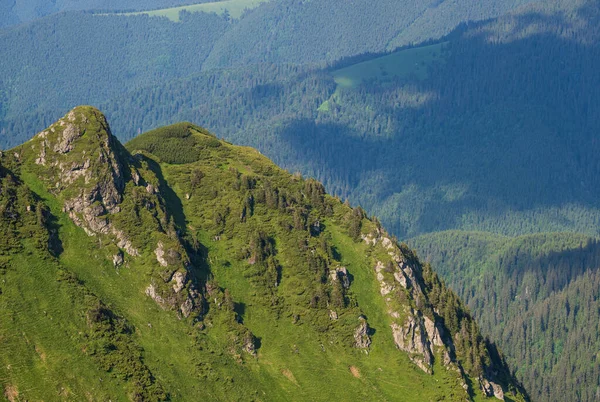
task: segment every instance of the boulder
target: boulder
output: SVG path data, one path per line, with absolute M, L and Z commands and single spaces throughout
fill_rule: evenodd
M 361 349 L 368 349 L 371 343 L 370 330 L 368 324 L 366 320 L 362 315 L 359 318 L 360 323 L 354 332 L 354 340 L 355 338 L 354 347 Z

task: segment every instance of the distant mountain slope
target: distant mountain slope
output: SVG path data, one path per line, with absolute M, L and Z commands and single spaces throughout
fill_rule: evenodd
M 322 184 L 286 173 L 254 150 L 222 142 L 199 127 L 183 123 L 144 134 L 124 147 L 112 135 L 104 116 L 92 107 L 78 107 L 29 141 L 0 156 L 0 387 L 8 400 L 35 399 L 190 400 L 347 400 L 354 399 L 401 400 L 482 400 L 486 396 L 525 401 L 496 348 L 481 337 L 477 325 L 458 299 L 427 265 L 423 267 L 408 248 L 392 240 L 376 221 L 367 219 L 362 209 L 352 208 L 325 194 Z
M 524 383 L 534 401 L 593 401 L 598 399 L 598 379 L 600 375 L 600 330 L 599 302 L 600 286 L 600 246 L 597 240 L 580 235 L 566 234 L 545 234 L 510 238 L 478 232 L 441 232 L 412 239 L 409 244 L 416 248 L 423 259 L 431 262 L 448 282 L 465 300 L 481 324 L 484 332 L 499 343 L 516 375 Z
M 240 20 L 212 13 L 185 13 L 179 22 L 144 15 L 103 12 L 70 11 L 52 15 L 26 24 L 0 29 L 0 69 L 3 73 L 0 79 L 0 147 L 9 147 L 22 142 L 78 104 L 97 104 L 119 98 L 122 94 L 142 87 L 151 88 L 215 68 L 244 67 L 257 63 L 325 64 L 347 56 L 391 49 L 397 45 L 391 45 L 413 21 L 435 5 L 405 0 L 401 2 L 384 0 L 373 3 L 361 0 L 340 8 L 339 3 L 330 0 L 313 2 L 278 0 L 262 5 L 244 14 Z M 429 21 L 439 29 L 420 33 L 423 39 L 438 38 L 465 20 L 493 17 L 528 1 L 472 2 L 462 0 L 453 4 L 451 12 L 433 15 Z M 81 1 L 65 3 L 43 3 L 70 10 L 113 9 L 115 4 L 99 0 L 93 2 Z M 231 5 L 230 16 L 243 14 L 243 1 Z M 120 4 L 122 8 L 141 6 L 125 2 Z M 25 122 L 35 126 L 34 131 L 24 126 Z M 170 18 L 178 19 L 179 15 L 167 12 Z M 221 7 L 214 3 L 212 9 L 219 11 Z M 478 10 L 473 13 L 466 12 L 463 8 Z M 160 2 L 143 3 L 149 7 Z M 22 119 L 24 112 L 29 118 Z
M 182 5 L 207 2 L 207 0 L 145 0 L 142 2 L 135 0 L 7 0 L 0 3 L 0 8 L 3 12 L 0 15 L 0 28 L 27 22 L 33 21 L 48 15 L 60 12 L 71 11 L 102 10 L 106 11 L 113 10 L 150 10 L 159 8 L 172 7 Z
M 195 13 L 199 12 L 210 13 L 215 13 L 221 15 L 225 15 L 227 18 L 238 19 L 245 13 L 267 1 L 276 1 L 274 0 L 225 0 L 221 1 L 212 1 L 196 4 L 167 8 L 163 8 L 150 11 L 127 13 L 123 13 L 126 15 L 144 14 L 155 17 L 167 17 L 170 21 L 179 22 L 181 13 Z
M 205 73 L 159 86 L 137 90 L 103 105 L 118 136 L 127 140 L 146 129 L 183 120 L 197 122 L 238 143 L 254 146 L 287 169 L 319 178 L 331 192 L 357 203 L 377 214 L 396 235 L 407 238 L 423 233 L 451 229 L 476 230 L 512 235 L 542 232 L 573 231 L 597 237 L 600 224 L 598 142 L 596 138 L 599 101 L 596 67 L 600 62 L 600 51 L 597 39 L 597 7 L 580 4 L 557 10 L 553 5 L 545 13 L 534 9 L 483 24 L 463 28 L 442 44 L 399 51 L 390 55 L 367 55 L 340 62 L 325 70 L 298 66 L 265 64 Z M 426 56 L 425 49 L 436 49 L 435 57 Z M 344 70 L 363 76 L 343 76 Z
M 332 62 L 340 58 L 368 52 L 390 51 L 398 47 L 442 37 L 462 22 L 481 20 L 499 16 L 522 5 L 532 2 L 528 0 L 509 0 L 473 2 L 465 1 L 435 1 L 423 2 L 411 0 L 398 1 L 386 0 L 371 1 L 361 0 L 341 4 L 334 0 L 310 1 L 280 0 L 262 5 L 230 29 L 222 40 L 218 42 L 205 63 L 204 70 L 265 62 L 312 63 Z
M 382 65 L 348 88 L 338 84 L 340 67 L 350 68 L 344 61 L 327 70 L 314 70 L 270 65 L 209 73 L 159 87 L 138 90 L 104 106 L 115 123 L 115 132 L 127 139 L 142 129 L 181 120 L 196 121 L 236 142 L 254 146 L 286 168 L 319 178 L 329 190 L 376 213 L 395 234 L 406 238 L 433 231 L 452 229 L 479 230 L 510 235 L 554 231 L 574 231 L 597 236 L 600 219 L 600 193 L 597 134 L 600 99 L 595 88 L 600 85 L 595 66 L 600 65 L 597 6 L 593 4 L 570 4 L 564 7 L 550 6 L 543 12 L 534 8 L 495 21 L 463 28 L 441 46 L 441 52 L 430 61 L 401 56 L 420 49 L 407 49 L 385 58 L 399 62 L 395 75 L 393 62 Z M 373 54 L 366 56 L 372 63 L 356 57 L 351 65 L 377 64 Z
M 85 99 L 90 103 L 98 103 L 140 86 L 156 84 L 200 71 L 203 61 L 210 52 L 214 43 L 228 29 L 229 23 L 215 14 L 197 13 L 187 15 L 181 23 L 174 23 L 167 20 L 145 16 L 106 16 L 75 12 L 58 14 L 28 25 L 20 26 L 0 32 L 0 48 L 3 56 L 0 60 L 0 69 L 3 73 L 0 83 L 0 116 L 21 121 L 17 116 L 45 111 L 50 114 L 62 114 Z

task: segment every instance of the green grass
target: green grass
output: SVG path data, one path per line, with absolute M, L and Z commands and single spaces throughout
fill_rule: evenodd
M 15 242 L 0 242 L 0 392 L 18 393 L 21 400 L 92 399 L 111 400 L 156 400 L 165 392 L 170 400 L 314 400 L 465 400 L 456 373 L 445 369 L 437 357 L 433 375 L 426 374 L 395 347 L 390 327 L 391 319 L 372 268 L 376 262 L 391 258 L 382 245 L 370 246 L 352 238 L 375 227 L 357 210 L 325 195 L 321 184 L 287 173 L 252 148 L 233 146 L 186 122 L 150 132 L 127 144 L 127 150 L 148 155 L 133 157 L 116 143 L 111 150 L 125 169 L 135 169 L 123 190 L 121 211 L 111 216 L 111 222 L 133 240 L 142 255 L 135 257 L 126 256 L 123 266 L 113 266 L 114 239 L 104 235 L 87 236 L 63 210 L 65 201 L 99 179 L 73 181 L 66 191 L 52 193 L 56 179 L 46 171 L 80 155 L 95 155 L 92 147 L 107 143 L 107 133 L 95 129 L 98 117 L 89 112 L 90 123 L 82 126 L 85 131 L 67 154 L 46 155 L 54 162 L 39 166 L 33 162 L 40 136 L 21 149 L 23 162 L 10 164 L 23 183 L 13 181 L 3 173 L 0 211 L 13 211 L 16 204 L 21 215 L 0 214 L 1 233 L 17 233 L 22 250 L 15 255 Z M 184 319 L 168 308 L 163 309 L 144 293 L 147 285 L 157 279 L 158 263 L 154 251 L 157 240 L 176 242 L 193 263 L 186 270 L 204 292 L 204 308 L 201 314 Z M 55 259 L 38 239 L 49 235 L 39 216 L 25 207 L 33 203 L 49 208 L 62 246 Z M 369 351 L 354 348 L 354 331 L 362 314 L 375 331 Z M 331 268 L 345 266 L 354 279 L 348 291 L 328 279 Z M 242 351 L 249 333 L 258 341 L 255 355 Z M 108 173 L 92 163 L 90 170 L 106 179 Z M 320 221 L 322 232 L 311 231 L 311 222 Z M 136 393 L 150 388 L 149 396 L 135 398 Z M 329 318 L 331 308 L 339 315 L 337 321 Z M 151 183 L 159 192 L 147 191 L 146 183 Z M 134 173 L 139 175 L 140 185 L 134 185 Z M 351 231 L 358 219 L 360 232 Z M 49 150 L 55 138 L 48 134 Z
M 26 246 L 26 251 L 13 260 L 14 271 L 10 271 L 2 277 L 4 293 L 0 300 L 0 348 L 0 384 L 13 386 L 28 399 L 43 400 L 85 400 L 91 395 L 98 399 L 105 400 L 111 398 L 121 400 L 126 399 L 123 384 L 96 366 L 81 351 L 81 332 L 85 330 L 81 317 L 84 312 L 66 288 L 56 280 L 58 268 L 55 264 L 41 259 Z
M 339 227 L 340 223 L 334 220 L 324 222 L 342 258 L 341 264 L 348 267 L 355 278 L 352 290 L 365 314 L 377 331 L 373 338 L 373 345 L 368 355 L 358 351 L 351 351 L 334 341 L 325 341 L 307 322 L 300 325 L 293 324 L 290 312 L 284 310 L 283 317 L 265 307 L 257 290 L 244 275 L 247 264 L 234 258 L 235 252 L 243 247 L 251 226 L 236 224 L 235 236 L 215 241 L 211 226 L 212 211 L 227 200 L 234 201 L 240 196 L 231 187 L 231 168 L 242 169 L 247 173 L 265 172 L 276 173 L 276 177 L 290 174 L 273 171 L 269 161 L 251 149 L 235 147 L 235 151 L 224 157 L 224 147 L 233 152 L 233 147 L 226 145 L 191 166 L 178 164 L 164 165 L 165 177 L 182 200 L 188 221 L 188 228 L 197 231 L 200 242 L 207 247 L 212 273 L 219 284 L 228 289 L 245 308 L 243 323 L 261 340 L 262 346 L 259 350 L 257 364 L 252 366 L 270 391 L 266 399 L 305 400 L 342 400 L 372 398 L 379 400 L 402 400 L 409 401 L 436 400 L 444 395 L 451 397 L 450 385 L 455 378 L 440 368 L 433 376 L 425 374 L 412 363 L 404 353 L 398 351 L 393 342 L 383 300 L 379 295 L 378 285 L 373 275 L 371 263 L 365 263 L 366 245 L 351 240 Z M 290 242 L 278 227 L 279 214 L 257 207 L 253 222 L 271 233 L 278 233 L 278 257 L 283 267 L 283 277 L 278 293 L 286 299 L 291 297 L 290 293 L 310 286 L 295 270 L 300 269 L 297 255 L 292 254 Z M 190 169 L 200 169 L 207 174 L 202 183 L 202 190 L 219 186 L 220 192 L 216 199 L 210 199 L 208 191 L 196 190 L 188 201 L 184 195 L 189 193 L 187 176 Z M 329 383 L 344 384 L 344 387 L 324 387 L 324 377 Z M 350 366 L 358 368 L 361 378 L 353 377 Z M 233 201 L 229 206 L 235 208 Z
M 60 211 L 58 201 L 43 188 L 43 184 L 32 174 L 23 174 L 25 181 L 42 196 L 51 207 L 52 211 L 59 217 L 60 233 L 64 249 L 59 260 L 62 266 L 73 272 L 84 282 L 86 287 L 105 300 L 109 300 L 115 311 L 122 313 L 136 330 L 136 341 L 144 351 L 145 362 L 161 383 L 169 384 L 168 389 L 172 398 L 176 400 L 188 400 L 193 399 L 202 392 L 206 395 L 225 400 L 233 392 L 228 388 L 226 377 L 235 377 L 244 384 L 254 384 L 258 388 L 257 382 L 233 363 L 232 359 L 226 356 L 219 356 L 213 367 L 213 381 L 207 382 L 200 388 L 200 374 L 189 368 L 196 366 L 198 361 L 210 362 L 216 359 L 212 356 L 193 350 L 195 346 L 194 330 L 189 324 L 178 319 L 175 315 L 167 313 L 143 293 L 148 281 L 148 266 L 152 264 L 152 256 L 129 261 L 127 265 L 119 270 L 115 269 L 98 246 L 95 238 L 87 236 L 82 229 L 75 226 L 65 214 Z M 213 344 L 213 350 L 220 347 L 218 338 L 223 335 L 224 329 L 218 328 L 208 342 Z M 239 396 L 244 391 L 249 392 L 256 388 L 247 389 L 241 388 Z M 73 308 L 64 307 L 65 315 Z M 118 400 L 128 399 L 122 397 Z
M 127 13 L 124 15 L 134 15 L 145 14 L 150 16 L 165 17 L 174 22 L 179 22 L 180 11 L 186 11 L 192 13 L 196 12 L 215 13 L 221 16 L 226 10 L 232 18 L 237 19 L 243 14 L 244 10 L 258 7 L 262 3 L 269 1 L 270 0 L 226 0 L 220 1 L 184 6 L 141 12 Z
M 461 398 L 460 386 L 456 374 L 448 371 L 439 364 L 439 356 L 432 376 L 423 373 L 394 345 L 390 327 L 391 321 L 373 273 L 374 261 L 389 258 L 386 251 L 377 248 L 372 252 L 365 244 L 351 240 L 342 225 L 344 215 L 348 213 L 348 208 L 335 202 L 334 215 L 323 222 L 327 229 L 323 235 L 329 236 L 341 257 L 339 264 L 347 267 L 355 279 L 350 290 L 360 309 L 376 332 L 368 355 L 357 350 L 349 351 L 335 337 L 323 336 L 310 325 L 311 319 L 299 305 L 305 292 L 310 292 L 314 285 L 302 272 L 302 264 L 295 246 L 298 240 L 296 231 L 289 234 L 281 231 L 283 215 L 257 204 L 254 215 L 244 224 L 237 222 L 240 200 L 244 196 L 235 187 L 236 175 L 241 173 L 277 183 L 290 190 L 301 182 L 295 182 L 291 175 L 276 168 L 265 158 L 252 149 L 224 144 L 220 147 L 213 147 L 200 159 L 192 164 L 163 164 L 164 177 L 181 200 L 188 220 L 187 226 L 207 249 L 211 273 L 219 284 L 235 295 L 236 302 L 244 305 L 243 322 L 261 341 L 256 368 L 275 398 L 310 400 L 346 400 L 352 396 L 360 398 L 370 397 L 381 400 L 429 400 Z M 283 268 L 282 281 L 275 293 L 285 300 L 282 312 L 274 311 L 267 306 L 260 290 L 246 275 L 248 263 L 235 257 L 236 252 L 246 246 L 248 235 L 258 227 L 275 235 L 278 253 L 277 257 Z M 223 209 L 225 204 L 232 212 L 230 216 L 236 222 L 228 224 L 218 240 L 212 219 L 214 211 Z M 189 187 L 189 175 L 194 169 L 206 173 L 199 188 L 192 192 Z M 344 389 L 327 389 L 320 380 L 325 377 L 333 383 L 344 383 Z M 349 309 L 347 319 L 356 324 L 357 314 Z M 302 317 L 300 325 L 294 324 L 292 317 L 297 312 Z M 131 151 L 144 142 L 139 140 L 127 145 Z M 349 367 L 356 367 L 360 373 L 360 378 L 353 377 Z
M 443 60 L 443 55 L 444 43 L 408 49 L 392 53 L 388 55 L 352 65 L 332 72 L 333 77 L 339 88 L 355 88 L 365 81 L 374 80 L 384 80 L 393 77 L 415 77 L 419 79 L 426 79 L 428 72 L 428 66 Z

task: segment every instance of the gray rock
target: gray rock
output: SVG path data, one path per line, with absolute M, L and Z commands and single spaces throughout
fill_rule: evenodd
M 164 308 L 165 306 L 165 300 L 157 293 L 156 289 L 152 283 L 151 285 L 150 285 L 146 288 L 145 293 L 154 300 L 162 307 Z
M 117 254 L 113 255 L 113 265 L 116 267 L 118 267 L 122 265 L 124 261 L 124 259 L 123 252 L 119 250 L 119 251 Z
M 343 288 L 348 289 L 350 286 L 350 281 L 348 276 L 348 272 L 346 268 L 347 267 L 338 267 L 333 270 L 330 270 L 330 275 L 332 282 L 340 281 L 341 284 Z
M 162 242 L 158 242 L 157 247 L 154 252 L 156 256 L 156 258 L 158 262 L 161 266 L 166 267 L 168 266 L 168 263 L 164 257 L 165 255 L 164 246 Z
M 425 315 L 424 320 L 425 327 L 427 334 L 428 338 L 433 345 L 442 347 L 445 346 L 442 337 L 442 330 L 440 326 L 435 322 Z
M 73 144 L 74 140 L 81 136 L 82 134 L 77 127 L 73 124 L 67 124 L 63 130 L 59 137 L 59 142 L 54 146 L 53 151 L 64 154 L 70 152 L 73 148 Z
M 495 397 L 500 400 L 504 400 L 504 395 L 502 387 L 498 384 L 494 382 L 490 382 L 491 386 L 492 384 L 493 392 Z
M 354 330 L 354 340 L 355 338 L 354 347 L 361 349 L 368 349 L 371 343 L 371 339 L 369 334 L 370 332 L 368 324 L 365 318 L 362 315 L 359 319 L 360 323 L 358 327 Z
M 130 240 L 125 236 L 124 232 L 118 230 L 113 227 L 111 229 L 111 233 L 118 239 L 117 246 L 124 250 L 131 256 L 139 256 L 138 250 L 134 248 Z
M 424 327 L 423 322 L 420 316 L 416 315 L 414 310 L 410 309 L 408 316 L 403 326 L 396 323 L 391 324 L 394 341 L 398 348 L 408 353 L 412 360 L 420 366 L 426 372 L 431 373 L 432 369 L 433 357 L 427 337 L 427 333 Z
M 180 309 L 181 314 L 186 318 L 189 317 L 192 312 L 194 308 L 194 304 L 192 299 L 190 297 L 186 298 L 184 302 L 181 304 Z
M 498 384 L 492 381 L 491 381 L 484 377 L 480 377 L 479 380 L 481 388 L 484 394 L 489 397 L 493 396 L 500 400 L 504 400 L 504 395 L 502 387 Z
M 183 273 L 178 271 L 173 275 L 172 282 L 176 282 L 173 285 L 173 289 L 175 293 L 179 293 L 185 286 L 186 280 L 186 274 Z
M 249 333 L 245 336 L 244 341 L 243 350 L 248 353 L 252 355 L 256 355 L 256 347 L 254 338 L 252 334 L 250 333 Z

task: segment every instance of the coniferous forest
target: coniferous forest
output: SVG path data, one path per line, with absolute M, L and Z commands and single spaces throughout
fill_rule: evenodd
M 436 312 L 462 348 L 461 367 L 478 375 L 485 372 L 485 358 L 478 345 L 497 345 L 513 375 L 533 401 L 592 401 L 600 398 L 600 287 L 600 156 L 600 5 L 590 0 L 511 0 L 471 2 L 354 1 L 344 5 L 334 1 L 274 0 L 253 4 L 232 0 L 239 13 L 180 11 L 177 22 L 169 15 L 150 16 L 143 12 L 206 2 L 170 0 L 146 2 L 57 1 L 48 6 L 14 0 L 0 8 L 0 149 L 15 149 L 80 104 L 94 105 L 107 116 L 113 135 L 158 158 L 156 162 L 174 165 L 197 161 L 184 142 L 169 139 L 173 129 L 167 129 L 161 149 L 156 131 L 145 137 L 141 133 L 184 121 L 202 127 L 228 143 L 253 147 L 294 176 L 318 179 L 326 192 L 355 207 L 343 221 L 351 239 L 361 242 L 361 221 L 370 217 L 403 244 L 414 248 L 423 269 L 429 303 L 451 306 L 447 312 Z M 274 295 L 267 283 L 280 280 L 277 240 L 263 229 L 248 236 L 244 259 L 259 259 L 265 276 L 253 278 Z M 297 194 L 283 194 L 266 187 L 264 195 L 272 207 L 292 214 L 291 226 L 309 230 L 310 207 L 291 208 L 293 201 L 316 192 L 312 185 Z M 256 201 L 251 173 L 240 167 L 239 185 L 249 192 L 236 219 L 245 220 Z M 328 289 L 327 297 L 316 294 L 311 306 L 348 305 L 342 290 Z M 209 181 L 204 171 L 189 172 L 193 189 L 180 194 L 193 200 L 195 191 Z M 233 211 L 219 208 L 209 219 L 215 227 L 227 227 Z M 455 311 L 474 316 L 479 328 L 465 327 Z M 330 266 L 336 262 L 335 249 L 323 248 Z M 319 272 L 320 259 L 308 263 Z

